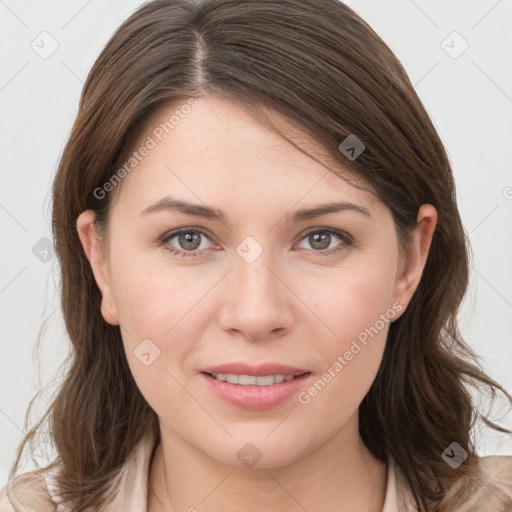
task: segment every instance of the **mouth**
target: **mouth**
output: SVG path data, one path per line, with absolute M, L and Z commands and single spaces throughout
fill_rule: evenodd
M 207 389 L 219 398 L 237 408 L 255 411 L 269 410 L 286 402 L 296 395 L 307 385 L 312 375 L 310 371 L 292 374 L 276 373 L 265 375 L 263 371 L 259 371 L 260 375 L 255 375 L 248 373 L 217 373 L 209 371 L 200 372 Z
M 243 386 L 262 386 L 262 387 L 275 385 L 290 381 L 312 373 L 310 372 L 305 372 L 294 375 L 276 374 L 255 376 L 257 375 L 239 374 L 215 373 L 201 372 L 217 381 Z

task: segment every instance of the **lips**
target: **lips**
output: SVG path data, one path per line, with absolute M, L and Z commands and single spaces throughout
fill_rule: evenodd
M 234 362 L 206 368 L 200 371 L 209 374 L 224 374 L 245 375 L 258 376 L 281 375 L 292 375 L 297 376 L 308 372 L 308 370 L 276 363 L 263 363 L 259 365 L 252 365 L 241 362 Z
M 227 403 L 238 408 L 255 411 L 258 410 L 269 410 L 289 400 L 300 392 L 312 378 L 312 372 L 303 373 L 299 376 L 294 377 L 290 380 L 269 385 L 243 385 L 226 382 L 215 379 L 208 372 L 201 372 L 200 374 L 202 381 L 213 394 Z M 243 371 L 249 371 L 246 364 Z M 283 371 L 282 365 L 277 371 Z M 254 372 L 254 367 L 249 370 Z M 261 375 L 256 378 L 263 378 Z M 273 371 L 275 371 L 275 365 Z

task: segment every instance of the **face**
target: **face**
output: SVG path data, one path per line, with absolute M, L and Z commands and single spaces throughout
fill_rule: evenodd
M 141 392 L 160 419 L 161 429 L 200 452 L 225 464 L 240 466 L 244 451 L 257 450 L 261 467 L 283 465 L 305 456 L 342 433 L 357 420 L 357 410 L 378 372 L 390 323 L 402 314 L 421 276 L 435 220 L 435 210 L 424 210 L 409 258 L 401 258 L 391 212 L 372 192 L 356 189 L 256 121 L 235 104 L 211 97 L 201 98 L 161 141 L 153 130 L 170 119 L 176 107 L 159 112 L 146 126 L 134 147 L 153 146 L 124 179 L 112 205 L 105 259 L 92 229 L 93 212 L 84 212 L 77 221 L 79 233 L 103 297 L 102 311 L 106 322 L 119 324 L 130 368 Z M 259 365 L 270 363 L 291 368 L 260 368 L 260 375 L 306 373 L 300 378 L 264 386 L 261 379 L 248 385 L 217 381 L 205 373 L 216 366 L 243 362 L 251 367 L 228 368 L 227 373 L 253 375 Z M 316 216 L 298 213 L 333 203 L 342 203 L 338 210 Z M 315 142 L 301 137 L 303 149 L 319 154 Z M 170 200 L 193 204 L 189 209 L 173 207 Z

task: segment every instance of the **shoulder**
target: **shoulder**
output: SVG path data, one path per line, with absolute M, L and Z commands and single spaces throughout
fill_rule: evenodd
M 48 492 L 45 478 L 41 471 L 33 471 L 15 476 L 12 480 L 8 482 L 0 492 L 0 512 L 15 512 L 19 510 L 37 510 L 40 512 L 55 511 L 55 504 Z
M 11 502 L 7 496 L 7 489 L 5 488 L 0 491 L 0 512 L 15 512 Z
M 470 476 L 458 479 L 447 491 L 441 503 L 443 510 L 450 510 L 454 512 L 512 512 L 512 456 L 493 456 L 475 457 L 475 470 Z M 398 511 L 417 512 L 414 498 L 411 490 L 402 471 L 397 467 L 397 481 Z
M 147 502 L 147 482 L 152 455 L 158 442 L 151 433 L 146 435 L 135 448 L 109 482 L 108 487 L 105 491 L 106 500 L 109 505 L 109 510 L 122 510 L 126 512 L 137 512 L 145 509 Z M 60 494 L 56 478 L 56 468 L 46 468 L 15 476 L 0 492 L 0 512 L 36 511 L 41 512 L 70 512 L 70 508 L 64 502 Z
M 506 456 L 497 455 L 493 456 L 478 457 L 479 466 L 484 474 L 488 476 L 497 476 L 504 477 L 508 481 L 509 485 L 512 485 L 512 456 Z
M 510 512 L 512 509 L 512 456 L 504 456 L 496 455 L 494 456 L 480 456 L 476 457 L 476 466 L 477 470 L 474 474 L 467 478 L 463 478 L 456 482 L 448 494 L 451 495 L 461 487 L 465 485 L 467 490 L 463 494 L 460 507 L 456 507 L 456 511 L 460 510 L 464 512 L 480 512 L 484 510 L 487 512 Z
M 478 458 L 478 464 L 483 483 L 483 487 L 487 487 L 491 483 L 495 493 L 499 493 L 504 500 L 505 498 L 509 508 L 507 510 L 512 510 L 512 456 L 487 456 Z

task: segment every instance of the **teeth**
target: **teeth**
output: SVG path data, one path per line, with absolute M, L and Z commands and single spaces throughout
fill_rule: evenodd
M 275 384 L 280 383 L 294 379 L 295 375 L 280 375 L 258 376 L 247 375 L 225 374 L 211 374 L 215 380 L 241 385 L 248 385 L 269 386 Z

